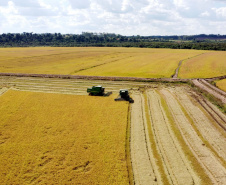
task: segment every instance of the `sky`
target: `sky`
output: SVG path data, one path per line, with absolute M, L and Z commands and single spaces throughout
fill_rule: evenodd
M 128 36 L 135 35 L 149 36 L 154 35 L 184 35 L 207 34 L 226 34 L 226 0 L 0 0 L 0 34 L 5 33 L 21 33 L 25 32 L 42 33 L 80 34 L 83 32 L 110 33 L 114 33 Z

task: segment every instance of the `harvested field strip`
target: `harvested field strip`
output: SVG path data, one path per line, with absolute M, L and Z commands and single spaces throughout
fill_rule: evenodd
M 155 129 L 152 125 L 152 121 L 150 111 L 150 102 L 148 99 L 146 91 L 144 94 L 145 105 L 145 109 L 147 122 L 147 128 L 150 141 L 150 148 L 151 148 L 149 153 L 151 161 L 152 160 L 154 161 L 151 163 L 155 164 L 155 173 L 157 177 L 157 180 L 158 184 L 170 184 L 165 168 L 158 146 L 158 141 L 157 143 L 155 132 L 156 134 Z
M 53 93 L 63 93 L 78 94 L 82 93 L 83 95 L 87 95 L 88 93 L 86 92 L 86 88 L 70 88 L 52 87 L 48 87 L 42 86 L 44 87 L 36 86 L 25 86 L 19 87 L 17 86 L 12 88 L 15 90 L 27 91 L 42 92 L 48 92 L 46 91 Z M 106 92 L 118 93 L 119 92 L 119 88 L 114 89 L 110 89 L 110 87 Z
M 91 85 L 81 85 L 83 84 L 79 85 L 76 84 L 72 85 L 57 85 L 59 86 L 52 84 L 38 84 L 32 83 L 34 84 L 26 83 L 27 84 L 19 83 L 21 84 L 13 83 L 8 83 L 8 84 L 13 86 L 14 87 L 20 88 L 27 87 L 45 88 L 50 88 L 54 89 L 57 88 L 74 89 L 85 89 L 85 90 L 89 87 L 91 87 Z M 112 90 L 118 89 L 120 88 L 125 89 L 132 88 L 134 87 L 123 86 L 125 85 L 117 86 L 113 86 L 111 85 L 110 87 L 106 87 L 106 89 L 107 91 Z M 97 85 L 96 83 L 95 85 Z
M 134 176 L 134 180 L 135 184 L 149 185 L 150 184 L 158 184 L 156 176 L 154 167 L 151 161 L 149 156 L 148 145 L 150 145 L 145 124 L 147 124 L 146 121 L 144 110 L 144 101 L 140 93 L 136 94 L 133 94 L 133 98 L 135 102 L 131 107 L 131 158 Z
M 182 157 L 183 155 L 184 161 L 187 161 L 190 165 L 186 166 L 188 167 L 188 169 L 194 178 L 195 185 L 196 184 L 207 184 L 210 182 L 211 182 L 209 178 L 199 163 L 199 162 L 193 154 L 190 149 L 187 145 L 184 139 L 180 130 L 175 122 L 174 117 L 169 108 L 166 101 L 165 100 L 163 95 L 158 91 L 157 91 L 161 98 L 161 103 L 168 118 L 170 123 L 170 126 L 173 132 L 183 151 L 181 154 Z
M 179 104 L 184 107 L 184 109 L 188 114 L 188 115 L 192 120 L 194 124 L 193 125 L 194 129 L 198 132 L 197 133 L 203 141 L 207 147 L 209 147 L 216 156 L 220 158 L 226 169 L 226 133 L 224 132 L 220 132 L 218 128 L 217 129 L 215 125 L 218 123 L 212 123 L 215 121 L 212 119 L 208 119 L 210 118 L 206 116 L 208 115 L 202 108 L 201 106 L 199 109 L 199 105 L 193 98 L 191 102 L 191 98 L 189 97 L 185 94 L 186 92 L 178 88 L 174 89 L 176 90 L 171 90 L 171 93 L 175 95 L 178 99 Z
M 189 163 L 185 157 L 185 154 L 183 154 L 183 151 L 176 138 L 172 130 L 171 130 L 169 121 L 163 109 L 161 104 L 161 100 L 158 94 L 154 91 L 148 91 L 148 97 L 150 104 L 150 110 L 152 122 L 152 127 L 154 128 L 156 139 L 157 144 L 158 142 L 158 147 L 162 157 L 163 162 L 165 167 L 166 173 L 169 179 L 170 183 L 175 184 L 184 184 L 186 181 L 186 184 L 193 184 L 199 181 L 199 179 L 194 175 L 193 177 L 193 172 L 189 171 L 192 169 Z
M 130 89 L 136 90 L 140 87 L 151 86 L 156 88 L 156 84 L 143 83 L 133 82 L 135 83 L 121 81 L 123 82 L 105 81 L 80 80 L 62 79 L 52 79 L 34 78 L 28 77 L 30 78 L 26 78 L 4 77 L 0 77 L 0 85 L 7 87 L 13 87 L 14 89 L 27 91 L 44 92 L 50 92 L 57 93 L 55 92 L 70 94 L 81 94 L 80 92 L 84 92 L 82 94 L 87 94 L 86 89 L 94 85 L 102 85 L 106 88 L 105 91 L 108 92 L 113 92 L 118 93 L 119 89 Z
M 16 88 L 13 88 L 13 90 L 27 91 L 40 92 L 44 92 L 59 93 L 65 93 L 76 94 L 74 95 L 82 93 L 82 95 L 87 95 L 89 94 L 85 91 L 87 90 L 82 89 L 84 90 L 75 90 L 77 89 L 73 90 L 74 89 L 70 90 L 68 89 L 64 90 L 66 89 L 62 89 L 58 88 L 60 89 L 43 88 L 44 89 L 36 88 L 31 88 L 27 87 L 29 88 L 20 88 L 22 89 L 18 88 L 20 89 Z M 118 90 L 115 90 L 110 92 L 114 93 L 118 94 Z
M 174 118 L 175 122 L 180 130 L 185 141 L 190 148 L 197 159 L 205 170 L 212 182 L 212 183 L 217 184 L 224 184 L 226 181 L 226 170 L 219 160 L 214 154 L 203 142 L 200 137 L 195 130 L 189 120 L 186 116 L 181 108 L 179 103 L 178 102 L 170 92 L 166 90 L 161 90 L 162 95 L 163 94 L 166 101 Z
M 113 97 L 105 97 L 107 98 L 67 95 L 14 91 L 9 91 L 0 97 L 0 161 L 0 184 L 105 184 L 129 184 L 125 149 L 128 106 L 128 102 L 114 102 Z

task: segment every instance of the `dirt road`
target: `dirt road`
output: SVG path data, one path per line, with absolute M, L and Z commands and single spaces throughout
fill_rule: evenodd
M 220 100 L 225 104 L 226 104 L 226 95 L 225 95 L 226 93 L 223 91 L 211 85 L 207 82 L 204 80 L 200 80 L 196 79 L 194 80 L 193 81 L 193 82 L 195 85 L 196 86 L 205 91 L 206 91 L 214 96 Z

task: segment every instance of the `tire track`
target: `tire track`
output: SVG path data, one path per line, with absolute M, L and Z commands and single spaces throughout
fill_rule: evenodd
M 180 130 L 184 139 L 192 151 L 194 155 L 206 171 L 213 184 L 225 184 L 226 182 L 226 170 L 219 160 L 213 153 L 209 148 L 207 148 L 203 142 L 200 137 L 196 132 L 187 118 L 181 108 L 179 104 L 173 95 L 168 91 L 163 89 L 161 92 L 164 96 L 167 103 L 174 117 L 175 121 L 175 122 Z
M 195 174 L 192 170 L 192 168 L 189 163 L 185 156 L 182 149 L 173 133 L 173 131 L 171 130 L 169 121 L 165 113 L 161 104 L 160 96 L 155 92 L 157 91 L 148 91 L 148 95 L 149 105 L 151 115 L 152 123 L 152 128 L 153 126 L 155 132 L 156 140 L 165 168 L 165 170 L 172 185 L 173 184 L 192 184 L 200 182 L 200 180 Z
M 145 127 L 146 122 L 144 112 L 144 104 L 143 99 L 140 93 L 134 93 L 133 96 L 134 102 L 131 107 L 131 158 L 134 177 L 135 184 L 143 185 L 158 184 L 157 182 L 157 178 L 155 172 L 155 168 L 151 161 L 149 152 L 148 147 L 149 149 L 148 145 L 150 145 L 148 135 L 146 135 L 146 125 Z

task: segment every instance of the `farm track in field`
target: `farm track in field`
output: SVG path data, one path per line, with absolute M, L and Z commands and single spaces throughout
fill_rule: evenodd
M 226 115 L 215 106 L 188 86 L 184 85 L 167 85 L 152 83 L 141 82 L 121 81 L 90 80 L 76 79 L 33 78 L 33 77 L 0 77 L 0 95 L 11 88 L 16 90 L 68 94 L 83 95 L 87 95 L 86 88 L 95 85 L 104 85 L 106 92 L 112 91 L 114 96 L 118 93 L 119 89 L 129 89 L 135 102 L 131 104 L 130 121 L 130 150 L 134 184 L 195 184 L 226 184 L 226 134 L 225 130 L 226 126 Z M 205 83 L 197 81 L 201 84 L 206 87 Z
M 196 84 L 194 85 L 204 90 L 205 91 L 206 91 L 214 96 L 218 99 L 222 101 L 225 105 L 226 103 L 226 93 L 223 91 L 217 88 L 210 84 L 206 81 L 203 79 L 200 80 L 196 79 L 192 81 L 194 82 L 192 83 Z
M 173 77 L 171 78 L 178 78 L 178 76 L 179 70 L 182 64 L 183 60 L 181 60 L 178 65 L 177 69 L 175 70 L 175 74 L 171 76 Z

